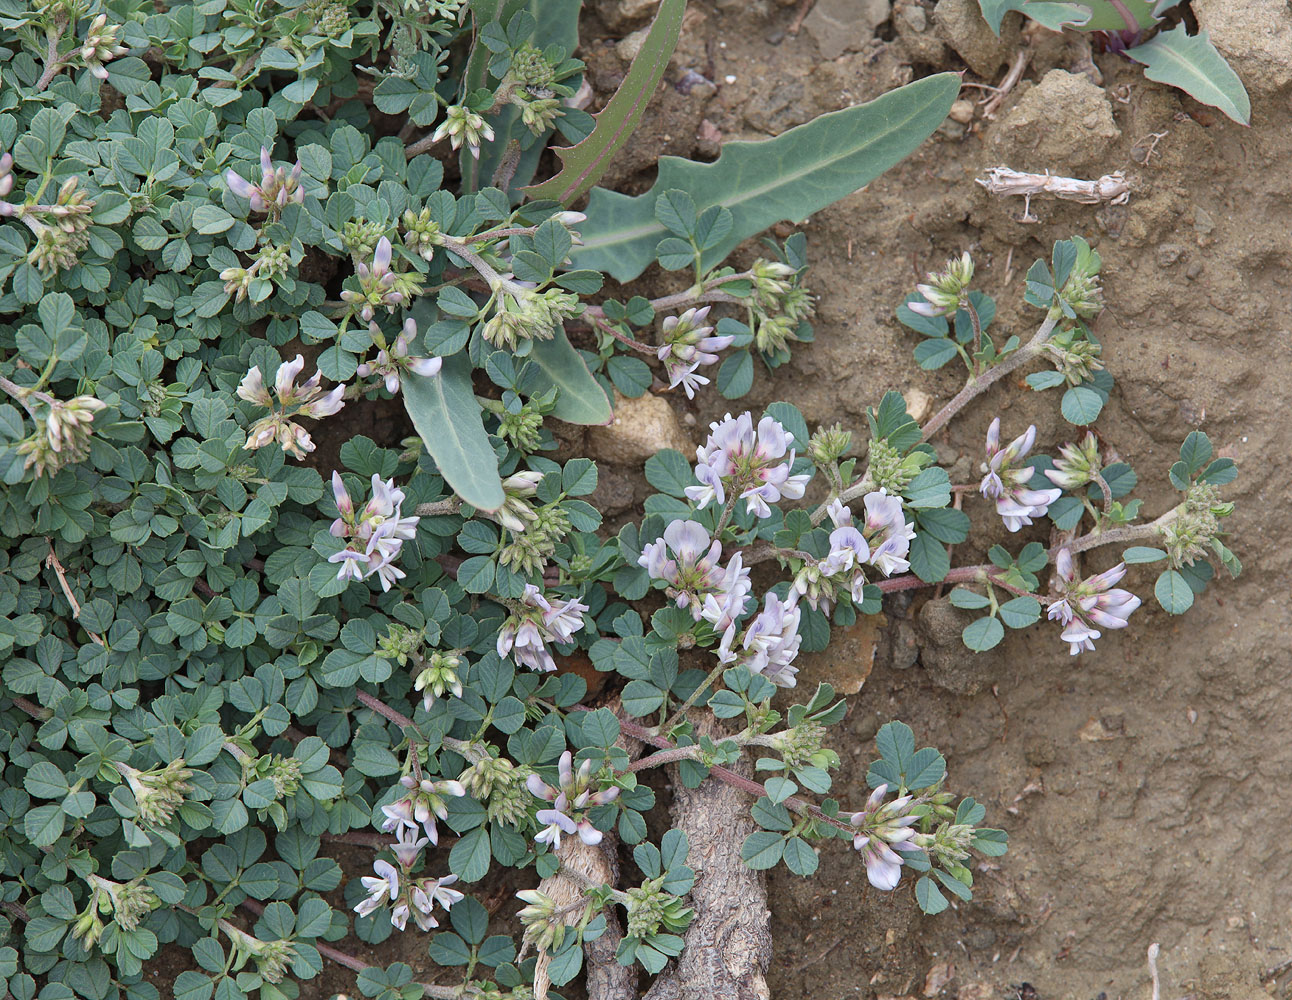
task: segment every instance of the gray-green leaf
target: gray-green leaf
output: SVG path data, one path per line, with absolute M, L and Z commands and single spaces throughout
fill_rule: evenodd
M 633 279 L 655 260 L 655 247 L 668 232 L 655 216 L 655 203 L 661 193 L 675 188 L 689 192 L 699 210 L 722 204 L 732 212 L 733 226 L 727 236 L 703 255 L 706 267 L 722 259 L 739 243 L 781 220 L 799 221 L 863 187 L 917 148 L 944 120 L 959 91 L 960 77 L 945 72 L 896 89 L 869 103 L 827 114 L 762 143 L 734 142 L 727 144 L 717 162 L 704 164 L 673 157 L 660 158 L 656 187 L 636 198 L 598 188 L 593 189 L 582 234 L 584 245 L 574 253 L 575 266 L 607 271 L 622 283 Z
M 472 388 L 470 363 L 462 354 L 445 359 L 439 374 L 430 378 L 409 374 L 401 379 L 404 403 L 414 425 L 447 482 L 464 501 L 482 510 L 497 510 L 505 499 L 493 451 L 483 425 L 481 411 Z

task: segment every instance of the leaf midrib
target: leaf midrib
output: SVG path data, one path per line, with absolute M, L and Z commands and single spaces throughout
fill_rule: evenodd
M 749 191 L 740 197 L 729 202 L 719 202 L 730 209 L 741 206 L 754 198 L 762 196 L 775 189 L 831 167 L 889 136 L 927 110 L 934 102 L 930 99 L 900 121 L 869 139 L 864 143 L 824 161 L 816 161 L 811 169 L 779 176 L 776 180 Z M 586 241 L 581 249 L 585 251 L 647 236 L 653 233 L 666 231 L 659 222 L 613 231 L 600 238 L 594 237 Z M 731 145 L 745 147 L 758 147 L 765 143 L 744 142 Z M 853 109 L 843 109 L 832 114 L 843 114 Z M 774 142 L 781 137 L 777 136 L 765 142 Z M 701 210 L 710 206 L 706 204 L 697 207 Z M 823 116 L 815 121 L 821 121 L 830 116 Z

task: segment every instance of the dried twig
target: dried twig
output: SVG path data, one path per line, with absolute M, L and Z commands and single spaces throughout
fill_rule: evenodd
M 71 608 L 74 619 L 80 620 L 81 607 L 73 593 L 65 575 L 65 570 L 57 557 L 51 540 L 46 538 L 49 548 L 45 563 L 46 567 L 54 570 L 63 593 Z M 88 633 L 93 641 L 103 647 L 104 641 L 100 635 L 87 629 Z
M 801 0 L 800 6 L 796 15 L 788 30 L 789 36 L 797 36 L 801 29 L 806 18 L 815 4 L 815 0 Z
M 1084 180 L 1053 175 L 1048 172 L 1042 174 L 1022 172 L 1005 167 L 993 167 L 984 178 L 979 178 L 977 182 L 991 194 L 1003 196 L 1023 196 L 1026 200 L 1021 222 L 1039 222 L 1038 218 L 1030 213 L 1030 199 L 1034 194 L 1047 194 L 1061 199 L 1087 204 L 1108 203 L 1114 205 L 1126 204 L 1130 195 L 1130 185 L 1120 170 L 1093 180 Z
M 1017 52 L 1006 74 L 999 86 L 991 96 L 983 102 L 983 118 L 992 119 L 1001 105 L 1021 79 L 1030 57 L 1030 49 L 1024 48 Z
M 1160 1000 L 1160 981 L 1157 966 L 1157 959 L 1160 949 L 1158 943 L 1154 942 L 1147 948 L 1147 961 L 1152 982 L 1152 996 L 1151 1000 Z

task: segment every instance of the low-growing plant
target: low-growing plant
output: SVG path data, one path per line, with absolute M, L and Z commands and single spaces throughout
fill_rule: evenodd
M 1172 27 L 1163 28 L 1164 20 L 1181 0 L 979 0 L 983 16 L 998 35 L 1005 15 L 1016 10 L 1050 30 L 1070 29 L 1095 35 L 1109 51 L 1118 52 L 1143 65 L 1146 78 L 1181 89 L 1200 102 L 1217 108 L 1242 125 L 1250 124 L 1250 100 L 1243 83 L 1211 41 L 1205 28 L 1192 35 L 1181 20 Z
M 1142 524 L 1133 473 L 1088 433 L 1051 460 L 1033 455 L 1034 431 L 1005 446 L 992 424 L 981 484 L 951 484 L 927 440 L 1006 374 L 1036 360 L 1035 390 L 1066 385 L 1063 414 L 1084 427 L 1109 397 L 1099 344 L 1085 323 L 1099 310 L 1098 254 L 1076 239 L 1028 272 L 1027 299 L 1045 318 L 1028 343 L 992 335 L 993 308 L 963 256 L 900 308 L 924 368 L 964 360 L 966 388 L 921 428 L 894 392 L 870 409 L 867 452 L 844 427 L 810 428 L 789 403 L 721 419 L 694 458 L 666 450 L 648 460 L 645 511 L 611 535 L 593 503 L 598 470 L 583 456 L 556 462 L 550 420 L 605 421 L 610 389 L 705 391 L 707 365 L 728 398 L 749 391 L 756 359 L 775 369 L 811 332 L 804 238 L 796 235 L 740 268 L 724 264 L 733 247 L 775 221 L 814 212 L 900 160 L 942 121 L 959 81 L 938 75 L 760 144 L 732 144 L 714 165 L 663 160 L 655 190 L 634 198 L 593 190 L 584 214 L 553 200 L 521 200 L 555 127 L 575 141 L 551 187 L 568 202 L 586 191 L 638 114 L 628 98 L 592 119 L 562 101 L 577 89 L 576 4 L 457 3 L 133 5 L 54 0 L 32 9 L 0 4 L 12 44 L 0 91 L 0 480 L 0 656 L 0 976 L 13 997 L 152 998 L 163 947 L 183 957 L 172 994 L 186 999 L 307 996 L 326 959 L 353 969 L 365 997 L 526 997 L 572 981 L 599 940 L 617 965 L 658 974 L 688 946 L 691 829 L 651 830 L 655 791 L 638 776 L 670 764 L 686 788 L 725 783 L 750 794 L 745 864 L 812 874 L 824 840 L 851 840 L 874 888 L 892 891 L 910 871 L 918 904 L 931 913 L 972 895 L 971 854 L 1001 855 L 1007 841 L 978 804 L 949 790 L 944 759 L 898 721 L 881 728 L 866 792 L 832 788 L 839 759 L 824 740 L 846 711 L 828 684 L 791 705 L 799 653 L 825 649 L 832 629 L 879 610 L 884 592 L 954 582 L 953 604 L 985 611 L 963 634 L 980 651 L 1048 612 L 1075 653 L 1126 622 L 1139 600 L 1119 588 L 1124 566 L 1086 576 L 1082 553 L 1117 543 L 1126 562 L 1167 562 L 1155 591 L 1167 611 L 1182 612 L 1211 577 L 1207 556 L 1238 572 L 1219 534 L 1233 464 L 1192 433 L 1169 474 L 1184 501 Z M 950 549 L 970 536 L 960 498 L 980 490 L 1012 531 L 1049 516 L 1058 541 L 990 549 L 988 564 L 951 567 Z M 411 923 L 429 936 L 429 962 L 462 972 L 455 986 L 422 984 L 407 964 L 372 968 L 339 945 L 349 938 L 376 945 Z M 649 94 L 676 39 L 680 5 L 666 1 L 621 94 Z M 628 280 L 653 262 L 687 275 L 681 292 L 592 302 L 607 272 Z M 468 891 L 497 867 L 522 902 L 520 938 L 491 931 L 489 910 Z M 345 426 L 397 396 L 418 432 L 391 448 Z M 578 654 L 611 679 L 612 698 L 588 704 L 586 680 L 559 666 Z M 371 871 L 348 878 L 331 854 L 339 842 L 373 853 Z M 621 877 L 607 859 L 616 841 L 633 849 Z

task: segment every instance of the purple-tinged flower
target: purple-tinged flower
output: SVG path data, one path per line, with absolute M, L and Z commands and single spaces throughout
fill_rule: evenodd
M 344 405 L 345 384 L 324 393 L 321 387 L 322 372 L 317 371 L 310 379 L 298 386 L 295 381 L 304 366 L 304 357 L 298 354 L 295 359 L 281 363 L 276 372 L 273 396 L 264 385 L 264 375 L 257 366 L 246 373 L 237 390 L 238 398 L 272 411 L 269 415 L 258 420 L 250 427 L 244 447 L 253 451 L 277 440 L 284 451 L 299 459 L 315 449 L 307 431 L 294 421 L 300 417 L 318 419 L 336 414 Z
M 416 832 L 420 828 L 425 830 L 428 843 L 438 846 L 438 831 L 435 817 L 445 821 L 449 815 L 445 798 L 466 795 L 465 787 L 458 780 L 443 780 L 418 779 L 406 774 L 399 782 L 409 792 L 403 797 L 381 808 L 385 818 L 382 825 L 383 831 L 396 833 L 402 840 L 404 835 L 401 831 L 407 830 Z
M 793 435 L 772 417 L 764 416 L 755 429 L 750 412 L 745 412 L 736 418 L 726 415 L 723 420 L 711 424 L 711 433 L 705 444 L 697 449 L 696 477 L 701 486 L 686 487 L 686 495 L 702 509 L 712 500 L 724 505 L 728 489 L 747 501 L 747 511 L 762 517 L 770 516 L 769 502 L 777 502 L 783 497 L 793 499 L 802 498 L 809 475 L 790 475 L 795 455 L 792 447 Z
M 951 316 L 957 311 L 966 288 L 971 281 L 974 273 L 974 263 L 966 250 L 960 257 L 949 259 L 944 272 L 931 272 L 927 274 L 927 283 L 917 285 L 916 290 L 921 298 L 906 305 L 915 314 L 926 317 Z
M 670 594 L 679 608 L 689 608 L 694 619 L 698 621 L 702 619 L 707 596 L 714 595 L 721 609 L 738 603 L 737 616 L 743 609 L 743 599 L 751 588 L 748 571 L 743 567 L 739 553 L 735 554 L 725 570 L 720 566 L 721 543 L 711 539 L 706 527 L 695 521 L 675 519 L 666 527 L 662 537 L 644 546 L 638 562 L 653 579 L 667 583 Z
M 558 763 L 558 787 L 549 786 L 538 774 L 531 774 L 526 781 L 527 789 L 536 797 L 553 804 L 553 808 L 538 811 L 535 819 L 545 827 L 535 837 L 536 842 L 549 843 L 554 850 L 559 848 L 561 835 L 577 834 L 586 845 L 594 846 L 602 840 L 603 835 L 586 816 L 586 810 L 614 801 L 620 792 L 617 786 L 595 789 L 599 783 L 593 777 L 591 760 L 585 760 L 576 771 L 572 764 L 572 753 L 567 750 L 560 757 Z
M 1060 597 L 1049 605 L 1048 617 L 1065 625 L 1061 638 L 1070 644 L 1070 655 L 1094 650 L 1094 640 L 1101 636 L 1099 629 L 1119 629 L 1127 626 L 1129 617 L 1142 603 L 1134 594 L 1114 586 L 1125 576 L 1126 568 L 1123 562 L 1101 573 L 1077 582 L 1075 562 L 1069 549 L 1063 548 L 1056 557 L 1056 568 L 1058 573 Z
M 681 384 L 689 398 L 694 398 L 695 387 L 709 383 L 709 379 L 696 374 L 698 367 L 715 364 L 719 360 L 717 352 L 724 350 L 734 342 L 734 335 L 711 336 L 713 327 L 705 325 L 711 307 L 691 308 L 678 316 L 668 316 L 662 323 L 662 342 L 657 351 L 657 357 L 664 363 L 672 389 Z
M 464 898 L 464 894 L 446 887 L 457 881 L 457 875 L 448 875 L 440 878 L 423 878 L 410 884 L 408 899 L 412 915 L 420 930 L 429 931 L 439 926 L 439 922 L 433 915 L 434 904 L 438 903 L 447 911 L 455 903 Z
M 418 516 L 403 516 L 401 506 L 405 498 L 403 491 L 395 487 L 393 480 L 383 481 L 375 473 L 372 478 L 372 497 L 358 514 L 339 473 L 334 470 L 332 484 L 339 515 L 328 529 L 333 536 L 347 540 L 346 548 L 330 556 L 328 561 L 341 564 L 337 579 L 345 581 L 364 579 L 376 574 L 384 592 L 405 575 L 395 564 L 404 543 L 415 538 Z
M 898 846 L 907 851 L 916 849 L 910 842 L 915 833 L 912 827 L 919 817 L 903 814 L 914 798 L 907 794 L 887 803 L 883 801 L 889 785 L 881 784 L 871 793 L 864 810 L 853 814 L 849 824 L 858 829 L 852 844 L 863 856 L 868 879 L 874 887 L 887 892 L 894 889 L 900 880 L 903 859 L 893 847 Z
M 358 365 L 357 374 L 364 378 L 376 375 L 383 379 L 386 388 L 391 394 L 399 393 L 401 386 L 401 377 L 406 377 L 408 372 L 425 377 L 432 377 L 438 374 L 442 366 L 442 357 L 422 358 L 410 356 L 411 345 L 417 334 L 417 322 L 411 317 L 404 321 L 403 327 L 393 343 L 387 347 L 382 332 L 375 322 L 370 323 L 369 329 L 379 348 L 376 358 L 371 362 L 366 361 Z
M 425 846 L 431 842 L 428 838 L 416 838 L 416 832 L 411 832 L 408 827 L 401 825 L 395 829 L 396 841 L 391 849 L 402 868 L 407 871 L 413 867 Z
M 798 632 L 801 614 L 794 601 L 782 602 L 775 593 L 769 591 L 765 598 L 764 608 L 750 623 L 745 632 L 743 644 L 747 657 L 744 661 L 753 673 L 761 674 L 777 686 L 789 688 L 795 686 L 797 669 L 793 662 L 797 655 L 801 642 Z
M 354 907 L 354 911 L 360 916 L 368 916 L 388 901 L 392 902 L 398 898 L 400 889 L 400 875 L 398 870 L 388 862 L 380 859 L 374 862 L 375 876 L 363 876 L 360 881 L 369 894 Z
M 885 576 L 907 571 L 910 564 L 905 557 L 909 551 L 909 542 L 915 538 L 914 523 L 906 520 L 901 498 L 887 495 L 886 489 L 881 489 L 866 495 L 863 501 L 866 511 L 863 532 L 870 544 L 869 562 Z
M 583 614 L 589 607 L 573 598 L 564 601 L 550 602 L 536 585 L 527 584 L 521 598 L 499 632 L 496 646 L 499 657 L 510 657 L 518 664 L 540 672 L 555 671 L 555 663 L 546 646 L 546 642 L 570 643 L 575 633 L 583 628 Z
M 1033 425 L 1003 450 L 1000 446 L 1000 419 L 995 417 L 990 426 L 987 437 L 987 461 L 982 468 L 986 474 L 980 486 L 980 491 L 984 497 L 995 501 L 998 513 L 1009 531 L 1016 532 L 1023 526 L 1032 524 L 1032 518 L 1044 516 L 1048 509 L 1061 495 L 1061 489 L 1030 490 L 1024 485 L 1032 479 L 1036 469 L 1019 464 L 1035 442 L 1036 429 Z
M 290 203 L 303 204 L 305 193 L 300 181 L 302 166 L 299 159 L 289 172 L 285 167 L 274 168 L 269 150 L 262 146 L 260 160 L 262 177 L 259 185 L 247 180 L 232 169 L 226 170 L 225 181 L 230 191 L 237 196 L 249 200 L 252 211 L 269 214 L 274 220 L 279 217 L 284 207 Z
M 356 266 L 355 273 L 360 290 L 343 289 L 341 293 L 342 300 L 358 310 L 360 318 L 365 322 L 372 322 L 377 310 L 383 308 L 390 313 L 411 301 L 422 289 L 420 275 L 416 272 L 400 272 L 392 268 L 393 248 L 388 237 L 382 236 L 377 242 L 371 263 L 360 261 Z
M 1056 486 L 1065 490 L 1073 491 L 1092 482 L 1101 469 L 1101 460 L 1097 440 L 1092 432 L 1087 432 L 1080 443 L 1070 443 L 1060 447 L 1060 456 L 1055 462 L 1055 469 L 1047 470 L 1043 474 Z

